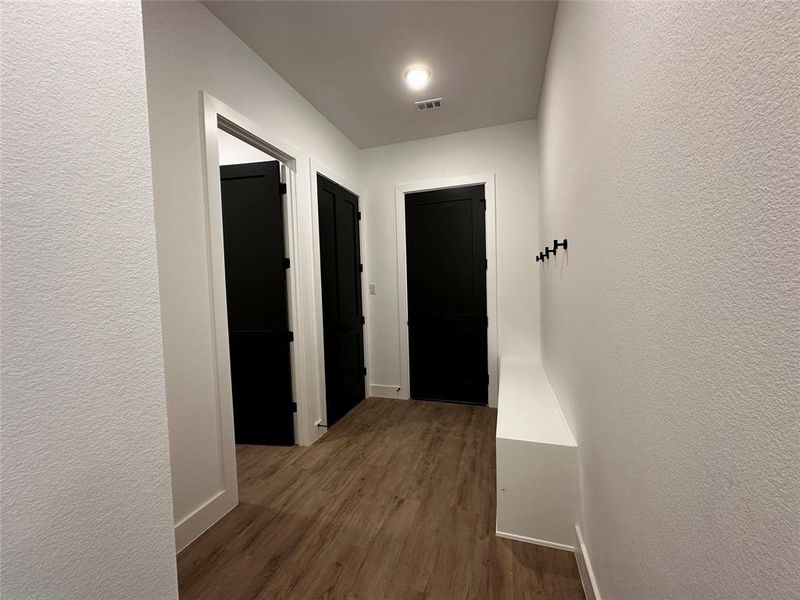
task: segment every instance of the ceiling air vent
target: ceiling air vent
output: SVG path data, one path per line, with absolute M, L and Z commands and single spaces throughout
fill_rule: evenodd
M 414 102 L 418 111 L 427 111 L 439 109 L 442 105 L 443 100 L 442 97 Z

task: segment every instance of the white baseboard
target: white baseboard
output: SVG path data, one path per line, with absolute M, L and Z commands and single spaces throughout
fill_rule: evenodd
M 382 385 L 370 384 L 369 389 L 370 397 L 387 398 L 392 398 L 405 399 L 400 390 L 400 386 L 394 385 Z
M 498 537 L 547 547 L 574 552 L 575 548 L 569 545 L 556 542 L 512 534 L 496 530 L 496 534 Z
M 580 526 L 576 523 L 575 528 L 578 544 L 575 550 L 576 558 L 583 588 L 587 600 L 602 600 L 598 588 L 587 550 L 584 542 Z
M 314 424 L 315 433 L 313 438 L 312 445 L 318 441 L 328 433 L 328 427 L 323 425 L 322 419 L 317 419 Z
M 238 493 L 232 493 L 226 490 L 222 490 L 175 525 L 175 534 L 176 554 L 184 549 L 229 512 L 238 505 Z

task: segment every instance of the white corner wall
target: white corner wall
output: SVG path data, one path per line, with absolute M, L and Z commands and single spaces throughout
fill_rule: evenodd
M 259 149 L 220 129 L 218 132 L 218 149 L 219 165 L 229 165 L 273 161 L 277 160 L 268 154 Z
M 498 337 L 498 355 L 502 357 L 539 358 L 539 281 L 534 259 L 538 246 L 538 193 L 536 121 L 524 121 L 515 123 L 364 150 L 360 152 L 363 175 L 365 227 L 369 231 L 367 253 L 368 265 L 363 284 L 376 283 L 376 295 L 368 296 L 367 317 L 369 323 L 370 381 L 373 395 L 393 397 L 394 391 L 401 385 L 399 312 L 398 301 L 395 189 L 397 185 L 426 180 L 494 172 L 496 176 Z
M 223 481 L 213 347 L 208 254 L 204 196 L 203 149 L 201 143 L 200 90 L 205 91 L 303 154 L 297 161 L 298 205 L 297 219 L 302 253 L 291 262 L 299 273 L 304 297 L 298 299 L 305 314 L 313 314 L 315 299 L 312 273 L 313 251 L 309 159 L 316 159 L 349 181 L 360 181 L 356 147 L 201 4 L 193 2 L 147 2 L 143 3 L 145 45 L 161 295 L 175 523 L 188 524 L 221 492 Z M 320 406 L 317 374 L 309 369 L 301 386 L 308 392 L 301 400 L 316 410 Z M 186 535 L 178 535 L 179 550 L 200 531 L 188 525 Z M 318 435 L 320 430 L 311 424 L 306 429 L 308 435 Z M 313 339 L 297 340 L 307 347 L 316 347 Z M 303 357 L 311 365 L 316 364 L 316 356 Z
M 583 501 L 582 531 L 600 591 L 605 600 L 709 600 L 797 598 L 800 581 L 800 239 L 800 9 L 797 3 L 561 3 L 556 20 L 540 113 L 543 239 L 569 238 L 569 253 L 542 269 L 542 354 L 548 375 L 578 441 Z
M 2 4 L 2 482 L 2 546 L 0 596 L 8 600 L 25 599 L 83 598 L 164 600 L 178 597 L 172 526 L 168 440 L 148 133 L 141 9 L 139 2 L 95 3 L 7 3 Z

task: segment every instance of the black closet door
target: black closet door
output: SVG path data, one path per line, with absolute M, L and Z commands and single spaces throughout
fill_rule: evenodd
M 220 167 L 229 340 L 236 444 L 290 445 L 294 444 L 287 290 L 282 200 L 279 162 L 267 162 L 224 166 Z
M 330 180 L 318 175 L 318 193 L 320 252 L 324 332 L 324 346 L 327 422 L 330 427 L 364 398 L 365 382 L 361 273 L 358 200 L 356 196 Z
M 409 194 L 405 196 L 410 383 L 411 398 L 483 404 L 488 402 L 488 376 L 485 209 L 484 185 Z

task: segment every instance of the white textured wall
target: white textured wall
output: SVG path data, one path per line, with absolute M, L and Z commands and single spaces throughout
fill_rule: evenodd
M 539 358 L 539 283 L 534 258 L 538 243 L 538 194 L 536 121 L 525 121 L 516 123 L 370 149 L 361 151 L 365 220 L 367 232 L 367 281 L 376 283 L 376 295 L 368 297 L 370 368 L 370 384 L 399 387 L 400 383 L 395 192 L 395 185 L 424 180 L 496 172 L 498 328 L 498 356 Z
M 796 3 L 560 3 L 540 113 L 543 239 L 569 238 L 569 262 L 561 256 L 542 271 L 542 350 L 545 367 L 577 438 L 580 450 L 584 532 L 601 593 L 606 600 L 669 600 L 796 599 L 800 590 L 800 147 L 800 6 Z
M 202 5 L 196 2 L 144 2 L 143 8 L 156 222 L 157 229 L 175 521 L 179 523 L 220 492 L 222 468 L 217 421 L 217 392 L 214 380 L 213 345 L 204 198 L 204 183 L 199 90 L 205 91 L 305 154 L 298 166 L 299 202 L 298 221 L 304 254 L 292 265 L 301 271 L 302 287 L 312 300 L 311 270 L 312 250 L 308 157 L 316 158 L 351 181 L 358 181 L 357 148 Z
M 5 600 L 108 599 L 165 599 L 177 597 L 171 510 L 169 461 L 147 115 L 140 3 L 7 3 L 2 4 L 2 484 L 2 567 L 0 593 Z

